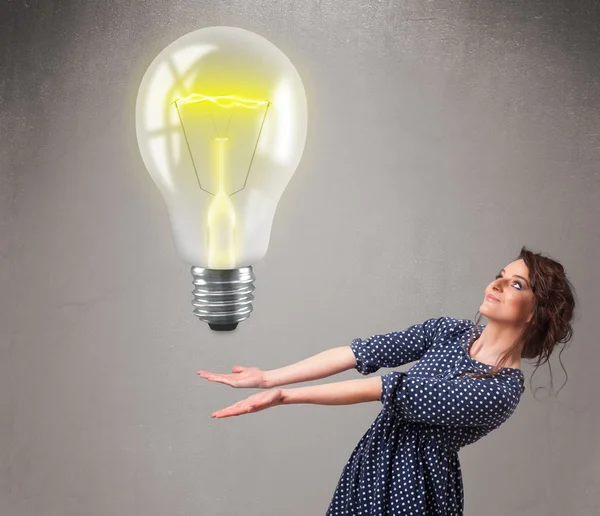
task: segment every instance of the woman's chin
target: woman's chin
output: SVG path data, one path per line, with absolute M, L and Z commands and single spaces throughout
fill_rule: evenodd
M 493 319 L 493 310 L 490 310 L 490 307 L 488 302 L 483 302 L 479 308 L 479 312 L 485 317 L 489 319 L 490 319 L 490 315 L 491 315 Z
M 490 309 L 489 303 L 483 303 L 480 307 L 479 311 L 482 316 L 486 318 L 489 322 L 502 323 L 504 320 L 501 315 L 501 314 L 492 307 Z

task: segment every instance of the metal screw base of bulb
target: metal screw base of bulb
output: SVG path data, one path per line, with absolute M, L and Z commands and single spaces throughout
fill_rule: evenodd
M 248 318 L 253 310 L 252 305 L 254 287 L 253 283 L 255 279 L 251 266 L 234 269 L 221 270 L 217 269 L 207 269 L 195 266 L 191 268 L 194 287 L 193 293 L 194 297 L 192 303 L 194 307 L 193 313 L 202 321 L 207 323 L 212 331 L 231 331 L 236 329 L 238 323 Z

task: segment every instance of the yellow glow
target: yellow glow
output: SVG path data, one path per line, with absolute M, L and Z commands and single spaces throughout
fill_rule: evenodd
M 210 120 L 200 119 L 200 113 L 195 111 L 182 118 L 182 114 L 179 110 L 181 106 L 197 103 L 209 102 L 219 108 L 230 109 L 235 107 L 254 109 L 262 107 L 266 108 L 271 102 L 247 99 L 231 95 L 211 96 L 195 93 L 186 97 L 175 100 L 173 104 L 177 110 L 182 127 L 186 133 L 190 132 L 190 136 L 185 136 L 193 158 L 194 152 L 202 143 L 191 137 L 192 134 L 198 134 L 199 128 L 216 132 L 218 136 L 210 138 L 215 145 L 209 145 L 209 167 L 216 176 L 216 183 L 212 191 L 214 196 L 208 206 L 207 237 L 207 244 L 209 267 L 218 269 L 235 268 L 236 259 L 240 252 L 237 248 L 235 235 L 236 227 L 236 214 L 234 204 L 226 189 L 231 189 L 233 179 L 227 176 L 234 174 L 230 167 L 226 168 L 226 144 L 231 142 L 228 136 L 220 136 L 217 122 L 212 114 Z M 233 134 L 238 140 L 246 138 L 251 144 L 254 133 Z M 208 179 L 198 177 L 200 184 Z M 228 117 L 230 124 L 233 114 Z M 250 166 L 251 158 L 246 165 Z M 226 131 L 230 128 L 228 123 Z M 206 139 L 206 133 L 202 133 Z
M 225 160 L 225 142 L 229 139 L 225 137 L 215 138 L 218 149 L 216 153 L 217 159 L 218 191 L 209 207 L 208 218 L 208 258 L 210 267 L 233 268 L 235 260 L 235 240 L 236 218 L 235 210 L 230 197 L 224 190 Z
M 232 202 L 230 196 L 223 192 L 219 192 L 214 198 L 210 204 L 208 212 L 207 231 L 208 229 L 208 254 L 209 268 L 234 268 L 235 258 L 235 240 L 236 218 L 235 210 Z
M 292 63 L 277 47 L 264 38 L 245 30 L 231 27 L 208 27 L 184 35 L 163 49 L 149 65 L 140 85 L 136 101 L 136 130 L 139 149 L 147 169 L 167 204 L 177 253 L 187 264 L 217 269 L 228 269 L 248 265 L 261 259 L 266 251 L 276 206 L 285 187 L 296 170 L 306 139 L 307 114 L 306 95 L 300 78 Z
M 212 102 L 220 107 L 228 109 L 234 107 L 240 107 L 255 108 L 268 105 L 270 101 L 259 101 L 240 98 L 236 96 L 219 96 L 213 97 L 200 94 L 193 94 L 189 96 L 175 101 L 174 102 L 183 104 L 195 102 L 200 102 L 207 101 Z

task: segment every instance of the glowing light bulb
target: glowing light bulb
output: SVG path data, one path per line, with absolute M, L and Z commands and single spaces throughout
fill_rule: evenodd
M 305 146 L 307 127 L 307 104 L 303 84 L 293 64 L 276 46 L 257 34 L 235 27 L 210 27 L 191 32 L 170 44 L 154 59 L 143 76 L 136 100 L 136 132 L 142 160 L 166 203 L 172 227 L 175 247 L 181 259 L 191 265 L 194 287 L 194 313 L 213 330 L 232 330 L 251 314 L 255 277 L 251 267 L 266 254 L 276 207 L 300 160 Z

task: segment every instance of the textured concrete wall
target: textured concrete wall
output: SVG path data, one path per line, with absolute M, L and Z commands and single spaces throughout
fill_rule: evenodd
M 461 452 L 468 515 L 590 515 L 600 513 L 597 485 L 600 465 L 596 327 L 599 310 L 600 264 L 600 14 L 598 4 L 568 0 L 488 1 L 200 1 L 139 0 L 92 2 L 88 1 L 2 1 L 0 16 L 0 516 L 262 515 L 308 516 L 324 514 L 344 464 L 381 407 L 376 403 L 337 407 L 298 405 L 225 420 L 212 420 L 209 415 L 251 393 L 198 379 L 197 369 L 227 372 L 237 364 L 273 369 L 368 335 L 398 330 L 437 315 L 474 318 L 486 286 L 524 245 L 562 262 L 577 290 L 579 305 L 572 344 L 561 357 L 570 377 L 557 398 L 533 397 L 531 387 L 551 386 L 547 365 L 537 371 L 530 386 L 532 364 L 523 363 L 528 388 L 515 415 L 497 431 Z M 192 316 L 190 269 L 175 255 L 166 208 L 139 157 L 134 126 L 135 95 L 143 73 L 155 55 L 176 38 L 199 27 L 235 25 L 264 35 L 288 55 L 303 78 L 309 101 L 309 132 L 304 158 L 278 206 L 267 256 L 254 267 L 257 278 L 253 315 L 234 332 L 215 334 Z M 552 358 L 554 392 L 566 381 L 556 356 Z M 325 381 L 359 378 L 355 370 Z

